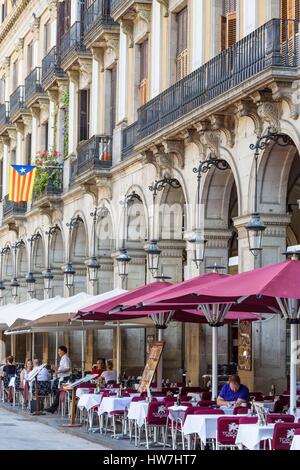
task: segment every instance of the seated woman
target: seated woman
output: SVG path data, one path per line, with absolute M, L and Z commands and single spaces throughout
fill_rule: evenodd
M 116 371 L 113 370 L 113 361 L 110 359 L 106 361 L 106 368 L 107 370 L 101 373 L 100 379 L 104 379 L 106 384 L 110 383 L 111 382 L 116 382 L 117 380 L 117 375 Z
M 45 366 L 37 375 L 38 391 L 39 396 L 46 396 L 50 394 L 51 392 L 51 376 L 49 372 Z M 33 363 L 34 367 L 34 369 L 33 370 L 39 367 L 40 363 L 38 359 L 34 359 Z M 33 383 L 33 394 L 35 394 L 35 380 Z
M 92 374 L 97 374 L 99 377 L 105 371 L 106 371 L 105 359 L 103 358 L 98 358 L 96 362 L 96 367 L 92 370 Z
M 231 406 L 229 405 L 240 406 L 249 401 L 249 392 L 248 388 L 240 383 L 240 377 L 237 375 L 233 375 L 229 377 L 228 383 L 224 385 L 217 399 L 217 405 L 222 406 Z
M 27 404 L 29 397 L 29 385 L 30 387 L 29 380 L 29 375 L 30 373 L 33 369 L 33 364 L 32 360 L 28 359 L 25 363 L 23 370 L 21 371 L 20 378 L 20 390 L 23 396 L 25 405 Z
M 16 376 L 17 369 L 14 363 L 14 357 L 12 356 L 8 356 L 6 360 L 6 364 L 3 368 L 4 378 L 4 387 L 6 395 L 6 396 L 9 402 L 13 400 L 12 392 L 13 394 L 12 387 L 9 387 L 9 385 L 11 378 Z

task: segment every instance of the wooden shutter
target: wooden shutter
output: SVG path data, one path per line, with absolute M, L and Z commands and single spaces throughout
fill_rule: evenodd
M 221 50 L 222 50 L 226 49 L 226 45 L 227 43 L 226 39 L 227 35 L 227 17 L 225 16 L 221 16 L 220 19 L 220 34 Z
M 232 46 L 236 41 L 236 32 L 237 28 L 236 27 L 236 23 L 237 19 L 236 12 L 230 12 L 232 13 L 228 13 L 227 18 L 227 44 L 226 46 L 227 48 Z
M 188 71 L 188 52 L 187 48 L 188 44 L 188 11 L 186 7 L 180 12 L 176 15 L 177 25 L 177 46 L 176 69 L 176 79 L 179 80 L 183 78 L 187 75 Z
M 31 164 L 31 159 L 32 141 L 32 136 L 30 133 L 26 135 L 26 164 L 29 165 Z
M 220 19 L 220 34 L 221 50 L 223 50 L 231 46 L 236 43 L 237 37 L 237 16 L 235 10 L 234 12 L 230 12 L 225 16 L 221 16 Z

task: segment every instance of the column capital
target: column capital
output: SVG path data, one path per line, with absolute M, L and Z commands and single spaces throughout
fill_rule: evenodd
M 24 42 L 24 38 L 19 38 L 16 43 L 15 48 L 15 52 L 16 52 L 18 56 L 18 60 L 21 60 L 23 55 Z
M 32 22 L 31 24 L 31 28 L 30 28 L 33 35 L 33 39 L 34 41 L 38 40 L 39 31 L 40 25 L 40 17 L 35 17 Z
M 168 17 L 169 15 L 169 0 L 157 0 L 157 2 L 161 4 L 163 8 L 163 11 L 164 17 Z
M 57 19 L 58 7 L 58 1 L 56 0 L 50 0 L 49 5 L 49 9 L 50 17 L 51 21 L 55 21 Z

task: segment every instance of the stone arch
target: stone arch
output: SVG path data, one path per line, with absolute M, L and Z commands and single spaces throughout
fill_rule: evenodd
M 143 247 L 144 243 L 147 238 L 148 230 L 148 225 L 147 208 L 144 197 L 143 192 L 139 186 L 131 186 L 125 195 L 127 196 L 135 192 L 139 198 L 134 200 L 128 204 L 127 211 L 126 229 L 127 243 L 139 247 Z
M 45 268 L 45 247 L 43 237 L 41 237 L 34 243 L 33 248 L 32 256 L 33 262 L 33 271 L 42 272 Z M 43 233 L 40 230 L 39 233 Z
M 114 265 L 112 255 L 116 248 L 115 241 L 115 236 L 113 216 L 109 202 L 107 200 L 103 200 L 99 206 L 99 216 L 96 227 L 96 254 L 100 267 L 100 272 L 98 277 L 97 292 L 101 293 L 112 290 L 114 286 L 114 276 L 113 269 Z
M 64 244 L 63 233 L 61 229 L 60 229 L 51 237 L 50 248 L 50 265 L 55 267 L 56 268 L 61 268 L 61 267 L 65 260 L 65 251 Z
M 70 251 L 71 257 L 71 261 L 76 273 L 75 275 L 74 286 L 75 286 L 74 291 L 75 294 L 82 291 L 86 291 L 86 267 L 85 263 L 88 257 L 88 242 L 89 238 L 88 235 L 87 226 L 84 217 L 79 213 L 80 218 L 79 222 L 75 226 L 72 231 L 71 244 Z

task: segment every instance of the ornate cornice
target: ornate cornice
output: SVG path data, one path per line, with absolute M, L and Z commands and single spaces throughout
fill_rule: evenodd
M 168 17 L 169 15 L 169 0 L 157 0 L 162 6 L 163 7 L 163 11 L 164 17 Z
M 25 9 L 30 3 L 30 0 L 19 0 L 19 1 L 16 5 L 12 10 L 8 17 L 7 16 L 0 28 L 0 43 L 5 39 L 8 33 Z

